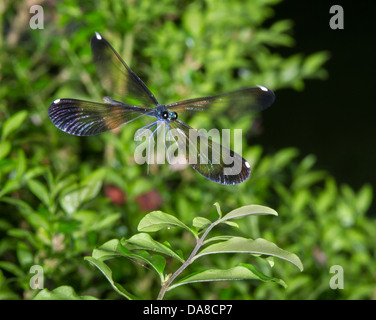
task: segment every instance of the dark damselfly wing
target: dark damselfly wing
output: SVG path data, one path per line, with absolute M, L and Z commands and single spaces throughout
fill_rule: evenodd
M 222 94 L 212 96 L 204 97 L 181 101 L 167 105 L 168 110 L 172 112 L 182 113 L 186 112 L 207 111 L 214 112 L 221 109 L 228 108 L 235 108 L 244 112 L 250 112 L 254 113 L 262 111 L 269 107 L 275 101 L 275 96 L 272 91 L 262 86 L 257 87 L 242 89 Z
M 112 103 L 98 103 L 81 100 L 71 99 L 57 99 L 49 106 L 49 116 L 54 125 L 61 130 L 72 135 L 87 136 L 99 134 L 113 129 L 134 120 L 139 117 L 150 112 L 150 108 L 145 108 L 124 104 L 105 97 L 104 100 Z
M 202 135 L 196 130 L 179 120 L 177 120 L 170 123 L 170 129 L 179 149 L 185 154 L 186 160 L 195 170 L 208 179 L 217 183 L 228 185 L 239 184 L 248 178 L 251 170 L 250 165 L 243 157 L 231 150 L 213 141 L 209 138 Z M 197 160 L 192 162 L 192 157 L 194 158 Z
M 157 100 L 140 78 L 133 72 L 109 43 L 97 33 L 91 38 L 91 46 L 93 57 L 97 72 L 103 86 L 108 92 L 111 95 L 115 94 L 122 98 L 126 102 L 134 105 L 134 100 L 141 102 L 143 106 L 153 107 L 158 104 Z
M 103 99 L 105 103 L 99 103 L 73 99 L 57 99 L 50 105 L 49 114 L 51 121 L 60 129 L 70 134 L 82 136 L 94 135 L 114 129 L 135 119 L 140 116 L 150 112 L 150 106 L 155 106 L 157 101 L 151 92 L 141 80 L 126 64 L 119 55 L 106 40 L 97 33 L 91 38 L 91 45 L 94 62 L 96 66 L 97 72 L 105 89 L 122 97 L 142 102 L 143 106 L 137 106 L 119 102 L 107 97 Z

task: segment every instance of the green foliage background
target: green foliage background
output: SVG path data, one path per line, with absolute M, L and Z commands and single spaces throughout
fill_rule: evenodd
M 329 172 L 315 170 L 315 155 L 303 155 L 293 148 L 279 150 L 274 154 L 265 154 L 261 146 L 252 145 L 252 115 L 245 115 L 234 120 L 224 116 L 213 117 L 201 115 L 185 119 L 193 128 L 243 128 L 243 156 L 253 164 L 252 178 L 237 186 L 221 186 L 206 180 L 190 168 L 180 171 L 171 171 L 167 165 L 146 167 L 134 164 L 134 132 L 146 122 L 134 122 L 115 132 L 84 138 L 70 136 L 56 129 L 49 120 L 47 110 L 52 101 L 58 98 L 72 98 L 100 101 L 104 94 L 92 64 L 89 40 L 96 30 L 100 32 L 144 81 L 160 102 L 167 103 L 262 84 L 276 92 L 277 100 L 270 110 L 285 107 L 278 104 L 278 88 L 293 88 L 302 91 L 306 79 L 324 79 L 327 75 L 323 65 L 329 57 L 329 52 L 319 52 L 309 55 L 300 52 L 288 57 L 275 53 L 275 48 L 294 45 L 292 20 L 282 20 L 271 23 L 274 12 L 273 8 L 280 0 L 219 1 L 211 0 L 187 1 L 98 1 L 94 2 L 60 1 L 40 2 L 44 10 L 44 30 L 32 30 L 29 26 L 31 2 L 3 0 L 0 7 L 0 299 L 30 299 L 38 292 L 29 288 L 30 266 L 37 264 L 43 266 L 46 288 L 53 289 L 62 285 L 72 286 L 79 295 L 91 295 L 101 298 L 119 298 L 99 272 L 82 259 L 96 247 L 113 238 L 128 237 L 135 233 L 137 224 L 148 211 L 160 209 L 188 223 L 196 216 L 212 217 L 217 214 L 212 204 L 218 201 L 225 212 L 244 205 L 259 204 L 270 206 L 278 211 L 279 217 L 249 217 L 240 223 L 239 234 L 252 238 L 263 237 L 298 255 L 304 266 L 303 272 L 282 261 L 276 261 L 271 274 L 283 279 L 289 285 L 286 289 L 273 283 L 251 282 L 224 282 L 183 286 L 166 295 L 169 299 L 376 299 L 374 259 L 375 261 L 376 221 L 366 213 L 372 201 L 372 188 L 367 184 L 357 191 L 346 185 L 338 185 Z M 150 271 L 124 259 L 111 265 L 116 281 L 139 296 L 152 299 L 158 294 L 158 281 Z M 222 255 L 202 261 L 209 266 L 225 268 L 237 261 L 259 264 L 251 258 L 235 255 Z M 157 235 L 160 240 L 166 239 L 177 248 L 187 249 L 193 242 L 186 233 L 170 230 Z M 344 290 L 331 290 L 329 268 L 339 264 L 345 270 Z

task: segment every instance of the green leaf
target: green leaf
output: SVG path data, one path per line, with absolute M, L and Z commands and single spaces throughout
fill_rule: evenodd
M 163 280 L 163 273 L 166 261 L 162 256 L 156 255 L 151 255 L 145 251 L 136 252 L 136 253 L 130 251 L 121 244 L 119 240 L 114 239 L 107 242 L 100 247 L 93 250 L 92 257 L 99 261 L 103 261 L 117 257 L 124 257 L 133 260 L 140 260 L 150 265 L 158 274 L 162 282 Z
M 272 163 L 274 171 L 275 170 L 279 170 L 283 168 L 289 164 L 292 160 L 298 156 L 299 152 L 297 149 L 293 148 L 287 148 L 279 151 L 274 155 Z
M 202 217 L 195 217 L 193 220 L 192 225 L 198 229 L 196 230 L 200 230 L 203 229 L 207 227 L 212 223 L 209 219 Z
M 124 288 L 121 284 L 115 282 L 112 277 L 112 270 L 103 262 L 92 257 L 85 257 L 85 260 L 89 262 L 95 266 L 100 270 L 110 283 L 116 292 L 117 292 L 124 297 L 130 300 L 139 300 L 139 298 L 133 295 L 126 290 Z
M 222 223 L 229 225 L 229 226 L 239 228 L 239 225 L 236 223 L 232 221 L 225 221 Z
M 14 131 L 19 128 L 24 121 L 27 116 L 27 112 L 23 110 L 18 112 L 11 117 L 5 121 L 2 130 L 2 140 L 5 140 L 8 136 L 8 135 Z
M 139 233 L 126 240 L 125 239 L 120 242 L 125 247 L 130 250 L 140 249 L 141 250 L 149 250 L 155 252 L 161 253 L 179 260 L 184 264 L 184 260 L 180 256 L 167 246 L 156 241 L 148 234 L 144 233 Z
M 121 218 L 121 214 L 119 213 L 111 213 L 113 214 L 108 214 L 101 219 L 99 220 L 94 221 L 89 230 L 96 230 L 96 231 L 104 229 L 110 227 L 110 226 L 115 224 L 115 222 L 119 220 Z
M 25 219 L 36 229 L 42 228 L 46 230 L 48 230 L 50 229 L 49 222 L 46 217 L 45 217 L 38 213 L 32 212 L 26 215 L 25 214 Z
M 220 219 L 221 222 L 224 221 L 231 219 L 240 218 L 249 215 L 273 215 L 277 216 L 278 214 L 276 211 L 268 207 L 257 205 L 247 205 L 249 206 L 244 206 L 234 210 L 225 215 L 222 219 Z
M 307 57 L 306 58 L 302 67 L 302 74 L 306 77 L 310 77 L 315 74 L 315 76 L 319 75 L 321 79 L 322 78 L 326 78 L 327 74 L 327 72 L 322 69 L 321 69 L 324 63 L 328 61 L 330 57 L 330 53 L 326 51 L 322 51 L 311 54 Z M 322 71 L 320 72 L 318 74 L 318 71 Z
M 106 171 L 105 169 L 98 169 L 82 180 L 81 185 L 85 187 L 81 190 L 81 200 L 82 202 L 90 200 L 97 196 L 101 188 L 103 179 L 104 179 Z
M 166 228 L 176 227 L 180 227 L 187 230 L 192 233 L 196 238 L 197 236 L 191 229 L 182 222 L 173 216 L 160 211 L 153 211 L 145 216 L 140 222 L 138 226 L 138 231 L 143 232 L 154 232 Z
M 81 191 L 78 190 L 71 192 L 65 194 L 59 198 L 61 206 L 66 213 L 71 214 L 75 213 L 78 208 L 81 204 L 81 199 L 80 192 Z
M 97 196 L 101 188 L 102 184 L 105 174 L 105 169 L 99 169 L 94 172 L 81 181 L 79 185 L 75 185 L 72 191 L 72 186 L 68 187 L 66 192 L 59 197 L 60 203 L 66 213 L 73 214 L 83 203 L 92 199 Z
M 146 251 L 144 250 L 136 252 L 132 252 L 128 250 L 124 247 L 120 245 L 122 255 L 132 260 L 138 260 L 147 264 L 151 266 L 158 274 L 162 284 L 164 281 L 164 277 L 163 273 L 166 265 L 166 260 L 163 256 L 159 255 L 151 255 Z
M 371 185 L 366 184 L 360 189 L 356 198 L 355 204 L 358 211 L 362 214 L 364 214 L 369 208 L 372 202 L 373 195 L 373 191 Z
M 0 192 L 0 198 L 5 195 L 14 191 L 20 188 L 20 182 L 16 180 L 8 180 L 3 187 Z
M 10 273 L 15 275 L 16 277 L 20 278 L 24 277 L 24 273 L 22 269 L 16 264 L 11 262 L 5 261 L 0 261 L 0 269 L 2 269 Z
M 226 235 L 220 235 L 222 236 L 217 236 L 209 238 L 208 238 L 205 240 L 204 240 L 203 244 L 206 244 L 210 242 L 219 241 L 223 241 L 227 240 L 226 241 L 230 239 L 234 238 L 234 236 Z
M 261 238 L 254 240 L 244 238 L 240 237 L 234 237 L 230 239 L 222 242 L 213 244 L 205 248 L 196 255 L 192 260 L 192 262 L 198 258 L 205 255 L 209 254 L 226 253 L 247 253 L 261 255 L 273 256 L 282 259 L 286 260 L 295 265 L 302 271 L 303 270 L 303 266 L 300 260 L 296 255 L 281 249 L 273 243 L 268 241 Z
M 0 219 L 0 230 L 8 230 L 12 229 L 13 225 L 8 221 L 6 220 L 8 219 Z
M 40 182 L 39 181 L 30 179 L 27 183 L 27 184 L 29 188 L 36 197 L 40 200 L 48 207 L 50 204 L 50 199 L 47 188 Z
M 64 216 L 56 220 L 54 225 L 56 232 L 60 233 L 71 234 L 72 232 L 73 231 L 78 229 L 81 224 L 79 221 L 74 220 L 69 217 L 65 216 Z
M 16 169 L 16 179 L 19 180 L 21 179 L 26 169 L 26 159 L 24 151 L 21 149 L 19 149 L 18 152 L 17 162 Z
M 241 263 L 232 268 L 228 269 L 214 269 L 202 270 L 191 274 L 183 278 L 174 284 L 175 285 L 170 286 L 168 290 L 171 290 L 179 286 L 192 283 L 199 282 L 221 281 L 236 280 L 260 280 L 266 282 L 273 282 L 277 283 L 286 288 L 287 286 L 284 281 L 278 278 L 270 277 L 266 276 L 256 269 L 253 265 Z
M 0 144 L 0 160 L 6 157 L 9 153 L 11 149 L 11 143 L 8 141 L 1 141 Z
M 40 241 L 39 243 L 36 239 L 35 233 L 29 230 L 22 229 L 16 228 L 8 228 L 7 234 L 11 237 L 14 238 L 19 238 L 20 240 L 25 242 L 26 241 L 30 243 L 30 245 L 34 247 L 35 248 L 39 248 L 40 246 Z M 13 241 L 15 240 L 13 239 L 12 239 Z M 1 255 L 1 251 L 0 253 Z
M 219 218 L 223 217 L 222 216 L 222 212 L 220 206 L 218 202 L 214 203 L 215 208 L 216 207 L 218 215 L 219 215 Z
M 117 239 L 113 239 L 108 241 L 102 245 L 100 247 L 93 250 L 92 257 L 95 259 L 102 261 L 116 257 L 121 256 L 122 254 L 119 247 L 120 241 Z
M 32 265 L 34 260 L 34 256 L 29 247 L 23 242 L 18 242 L 17 245 L 17 256 L 19 264 L 24 268 L 22 269 L 24 269 Z
M 203 13 L 200 7 L 200 5 L 193 3 L 187 8 L 182 17 L 182 24 L 184 28 L 189 34 L 193 36 L 193 38 L 199 38 L 204 28 L 204 22 Z
M 76 178 L 75 175 L 72 174 L 56 182 L 51 188 L 52 191 L 51 192 L 52 197 L 56 197 L 62 189 L 69 187 L 69 186 L 74 184 Z
M 46 170 L 46 168 L 41 166 L 36 166 L 38 167 L 34 167 L 27 171 L 25 175 L 24 176 L 24 180 L 27 181 L 43 174 Z
M 61 286 L 51 291 L 47 289 L 44 289 L 39 292 L 33 299 L 34 300 L 96 300 L 98 299 L 92 296 L 78 296 L 77 294 L 72 287 L 68 286 Z
M 305 188 L 307 188 L 314 184 L 323 180 L 326 178 L 327 174 L 325 171 L 311 171 L 299 176 L 297 176 L 292 185 L 291 188 L 295 190 L 299 190 Z
M 34 213 L 34 211 L 32 207 L 26 202 L 22 200 L 13 198 L 11 197 L 5 197 L 1 200 L 4 202 L 8 203 L 17 207 L 18 208 L 22 215 L 26 216 L 31 213 Z

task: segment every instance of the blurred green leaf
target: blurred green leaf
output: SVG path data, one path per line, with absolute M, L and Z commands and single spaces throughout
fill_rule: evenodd
M 41 246 L 40 245 L 36 238 L 34 233 L 28 230 L 21 229 L 17 228 L 10 228 L 7 233 L 13 238 L 17 238 L 21 240 L 19 241 L 25 241 L 25 240 L 33 246 L 33 248 L 38 248 Z
M 201 34 L 203 30 L 203 24 L 204 18 L 203 20 L 201 9 L 198 4 L 192 3 L 189 7 L 188 9 L 183 16 L 183 25 L 186 30 L 194 37 L 199 37 Z
M 322 78 L 326 78 L 328 73 L 321 69 L 324 64 L 329 60 L 330 56 L 329 52 L 325 51 L 320 51 L 322 52 L 317 52 L 312 54 L 307 57 L 306 58 L 303 64 L 302 69 L 302 74 L 309 77 L 311 75 L 315 73 L 317 77 L 317 73 L 319 70 L 319 77 Z
M 92 199 L 96 197 L 100 191 L 106 170 L 104 169 L 98 169 L 83 179 L 79 184 L 75 185 L 71 185 L 67 182 L 68 186 L 62 191 L 62 195 L 59 197 L 60 203 L 64 210 L 69 214 L 73 214 L 83 203 Z
M 17 257 L 20 264 L 23 268 L 30 267 L 33 263 L 34 259 L 34 255 L 30 250 L 30 249 L 26 244 L 22 242 L 18 242 L 17 245 Z
M 11 143 L 8 141 L 0 141 L 0 160 L 6 157 L 9 153 L 11 149 Z
M 298 176 L 295 180 L 292 186 L 293 188 L 297 190 L 308 187 L 322 180 L 326 177 L 327 173 L 323 171 L 311 171 L 313 172 L 306 173 L 303 175 Z
M 90 230 L 101 230 L 109 227 L 119 220 L 121 217 L 122 216 L 118 213 L 114 213 L 112 214 L 108 214 L 101 219 L 100 219 L 96 221 L 91 225 Z
M 21 180 L 25 172 L 27 167 L 25 154 L 23 150 L 21 149 L 18 150 L 18 155 L 16 165 L 16 174 L 15 179 L 17 180 Z
M 24 273 L 20 267 L 16 264 L 11 262 L 5 261 L 0 261 L 0 269 L 4 269 L 3 270 L 11 273 L 20 278 L 24 276 Z
M 27 112 L 24 110 L 17 112 L 4 122 L 2 130 L 2 140 L 6 140 L 11 133 L 18 129 L 25 120 L 27 116 Z
M 24 180 L 27 181 L 30 179 L 33 179 L 37 177 L 42 175 L 45 172 L 46 168 L 41 166 L 35 166 L 37 167 L 30 168 L 26 173 L 24 176 Z
M 369 208 L 372 202 L 373 196 L 373 191 L 371 186 L 369 185 L 364 185 L 359 191 L 357 196 L 356 203 L 355 202 L 357 210 L 362 214 L 364 214 Z
M 48 207 L 51 203 L 51 201 L 48 190 L 47 190 L 46 186 L 37 180 L 33 180 L 31 179 L 27 181 L 27 184 L 30 189 L 35 196 L 39 199 Z
M 0 198 L 5 195 L 14 191 L 20 188 L 20 182 L 16 180 L 8 180 L 5 184 L 1 191 L 0 192 Z
M 98 169 L 82 180 L 81 185 L 84 186 L 81 190 L 81 194 L 80 195 L 81 201 L 87 201 L 97 196 L 99 192 L 102 185 L 102 182 L 106 173 L 106 171 L 103 167 L 103 169 Z
M 61 286 L 57 288 L 52 290 L 44 289 L 37 293 L 37 295 L 32 299 L 35 300 L 97 300 L 97 298 L 90 296 L 78 296 L 77 294 L 72 287 L 68 286 Z

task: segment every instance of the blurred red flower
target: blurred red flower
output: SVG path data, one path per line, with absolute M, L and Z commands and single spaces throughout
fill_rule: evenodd
M 162 205 L 163 201 L 163 199 L 159 192 L 154 189 L 146 193 L 140 195 L 136 197 L 136 201 L 139 205 L 141 210 L 144 211 L 150 211 L 158 209 Z
M 119 206 L 123 205 L 126 201 L 126 196 L 124 192 L 119 187 L 111 185 L 107 185 L 104 190 L 105 196 L 109 198 L 114 204 Z

